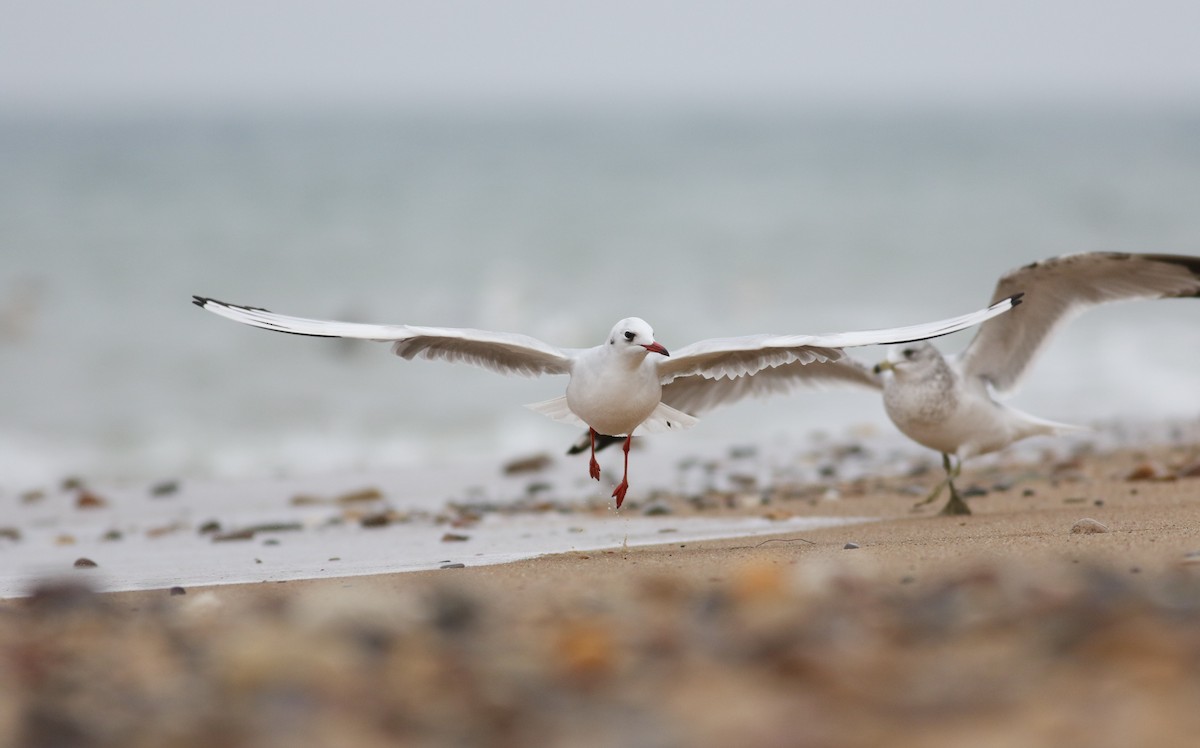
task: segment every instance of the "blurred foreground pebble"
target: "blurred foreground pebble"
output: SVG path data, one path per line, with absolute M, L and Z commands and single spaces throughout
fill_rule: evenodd
M 722 580 L 631 569 L 600 592 L 583 586 L 533 598 L 469 592 L 453 574 L 415 582 L 311 594 L 272 587 L 234 597 L 218 589 L 183 596 L 181 588 L 135 598 L 93 594 L 77 581 L 42 587 L 29 598 L 0 605 L 0 745 L 57 746 L 495 746 L 962 745 L 1192 745 L 1200 724 L 1200 568 L 1183 563 L 1161 576 L 1060 563 L 1036 568 L 989 566 L 900 584 L 755 561 L 732 569 Z

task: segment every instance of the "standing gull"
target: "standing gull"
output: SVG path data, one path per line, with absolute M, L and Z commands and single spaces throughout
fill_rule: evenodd
M 692 415 L 752 395 L 782 394 L 804 386 L 837 385 L 882 390 L 886 413 L 899 430 L 913 440 L 942 454 L 946 477 L 922 504 L 931 502 L 948 486 L 951 497 L 940 513 L 950 515 L 971 513 L 953 485 L 965 459 L 1003 449 L 1018 440 L 1037 435 L 1053 435 L 1080 428 L 1044 420 L 1002 404 L 996 398 L 1012 393 L 1054 331 L 1090 307 L 1112 301 L 1200 296 L 1200 257 L 1157 254 L 1083 253 L 1046 259 L 1012 271 L 999 278 L 992 299 L 1005 299 L 1017 289 L 1028 293 L 1019 309 L 983 323 L 974 339 L 960 355 L 945 357 L 929 342 L 919 342 L 895 351 L 873 370 L 848 357 L 798 367 L 787 363 L 750 378 L 727 380 L 716 385 L 704 385 L 695 377 L 677 379 L 663 388 L 662 402 Z
M 663 385 L 681 377 L 697 379 L 699 387 L 747 377 L 781 366 L 831 362 L 842 358 L 844 347 L 912 342 L 955 332 L 1004 313 L 1020 302 L 1016 292 L 980 311 L 947 320 L 898 328 L 822 335 L 755 335 L 704 340 L 685 347 L 673 356 L 655 339 L 650 325 L 635 316 L 618 321 L 602 344 L 586 349 L 558 348 L 526 335 L 468 329 L 365 324 L 318 320 L 279 315 L 261 308 L 232 304 L 194 295 L 193 304 L 223 317 L 264 329 L 307 336 L 367 339 L 391 343 L 392 352 L 406 359 L 418 357 L 468 363 L 502 373 L 530 377 L 545 374 L 568 375 L 566 394 L 528 407 L 561 422 L 587 427 L 593 446 L 597 436 L 624 437 L 625 467 L 622 480 L 612 493 L 619 509 L 628 489 L 628 455 L 632 436 L 692 427 L 698 420 L 662 401 Z M 600 472 L 594 449 L 589 464 L 589 477 L 599 480 Z

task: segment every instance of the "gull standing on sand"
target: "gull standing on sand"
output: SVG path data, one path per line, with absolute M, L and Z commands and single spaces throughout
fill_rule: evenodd
M 998 280 L 992 299 L 1005 299 L 1018 289 L 1029 294 L 1019 309 L 984 323 L 961 355 L 945 357 L 929 342 L 919 342 L 891 352 L 888 360 L 871 369 L 848 357 L 798 366 L 787 364 L 761 372 L 757 376 L 704 385 L 697 377 L 677 378 L 663 388 L 662 402 L 692 415 L 752 395 L 784 394 L 803 386 L 839 385 L 882 390 L 886 413 L 899 430 L 913 440 L 942 454 L 946 477 L 921 504 L 932 502 L 948 486 L 951 497 L 940 513 L 950 515 L 971 513 L 953 485 L 965 459 L 1003 449 L 1014 442 L 1036 435 L 1053 435 L 1082 428 L 1044 420 L 1004 405 L 995 398 L 1012 393 L 1053 331 L 1092 306 L 1113 301 L 1200 296 L 1200 257 L 1157 254 L 1083 253 L 1046 259 L 1009 272 Z
M 911 342 L 944 335 L 981 323 L 1018 305 L 1021 295 L 1016 292 L 980 311 L 950 319 L 907 327 L 822 335 L 755 335 L 704 340 L 685 347 L 673 356 L 655 339 L 650 325 L 635 316 L 618 321 L 602 344 L 586 349 L 558 348 L 526 335 L 468 329 L 365 324 L 316 320 L 281 315 L 259 308 L 232 304 L 194 295 L 193 304 L 221 316 L 262 329 L 310 336 L 366 339 L 391 343 L 392 352 L 406 359 L 418 357 L 468 363 L 502 373 L 526 376 L 554 374 L 569 375 L 565 396 L 527 406 L 557 421 L 587 427 L 593 446 L 588 475 L 599 481 L 600 472 L 594 449 L 596 436 L 624 437 L 625 466 L 622 480 L 612 493 L 619 509 L 628 490 L 628 456 L 632 436 L 692 427 L 698 419 L 662 402 L 663 385 L 681 377 L 695 378 L 700 385 L 749 377 L 779 366 L 834 362 L 842 358 L 844 347 Z

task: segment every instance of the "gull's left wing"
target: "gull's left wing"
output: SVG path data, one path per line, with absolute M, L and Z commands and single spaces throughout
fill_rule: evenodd
M 819 335 L 759 335 L 705 340 L 684 347 L 657 364 L 663 384 L 667 384 L 681 377 L 698 376 L 711 379 L 734 378 L 757 375 L 761 371 L 789 364 L 809 365 L 815 362 L 823 364 L 837 361 L 843 357 L 842 348 L 869 345 L 907 343 L 946 335 L 981 323 L 1006 312 L 1021 302 L 1022 293 L 1017 293 L 1000 300 L 983 310 L 939 321 L 894 328 Z

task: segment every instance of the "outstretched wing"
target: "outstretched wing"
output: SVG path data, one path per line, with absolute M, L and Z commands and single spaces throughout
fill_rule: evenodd
M 805 364 L 799 361 L 761 370 L 753 375 L 730 378 L 715 379 L 696 375 L 678 378 L 663 386 L 662 402 L 686 413 L 698 415 L 723 405 L 731 404 L 745 398 L 787 394 L 803 388 L 852 387 L 875 390 L 881 389 L 882 381 L 871 369 L 844 355 L 836 361 L 815 362 Z
M 411 360 L 416 357 L 432 360 L 467 363 L 502 373 L 530 377 L 545 374 L 569 374 L 574 351 L 561 349 L 525 335 L 460 328 L 421 327 L 405 325 L 377 325 L 308 319 L 277 314 L 264 309 L 227 303 L 194 295 L 193 301 L 197 306 L 234 321 L 268 330 L 309 336 L 365 339 L 392 343 L 392 353 Z
M 696 375 L 713 379 L 734 378 L 757 374 L 763 370 L 795 363 L 803 365 L 835 362 L 842 358 L 842 348 L 867 345 L 904 343 L 946 335 L 981 323 L 1005 312 L 1020 303 L 1021 294 L 1017 293 L 994 303 L 986 309 L 940 321 L 902 327 L 853 332 L 816 335 L 760 335 L 704 340 L 682 348 L 657 364 L 662 381 L 666 384 L 680 377 Z
M 1082 253 L 1057 257 L 1030 264 L 1008 273 L 998 281 L 993 298 L 1002 298 L 1019 289 L 1028 293 L 1027 301 L 1018 311 L 985 323 L 959 360 L 964 376 L 985 378 L 999 394 L 1009 392 L 1015 388 L 1038 352 L 1057 328 L 1092 306 L 1110 301 L 1200 296 L 1200 257 L 1152 254 L 1106 253 Z

